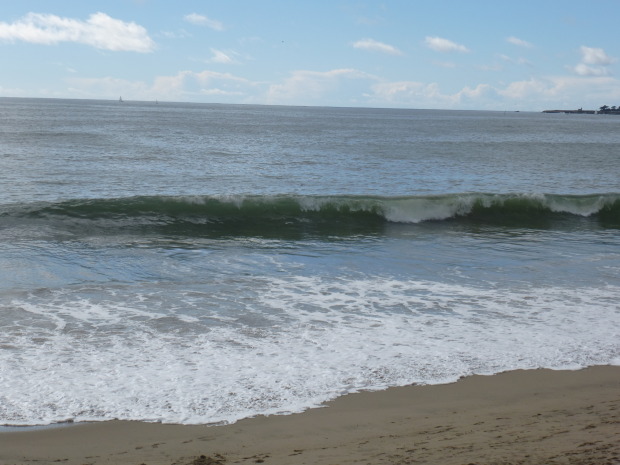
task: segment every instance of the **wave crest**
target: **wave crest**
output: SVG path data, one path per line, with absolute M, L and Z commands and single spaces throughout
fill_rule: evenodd
M 199 230 L 203 233 L 234 235 L 260 234 L 271 231 L 299 229 L 339 233 L 371 231 L 377 230 L 390 223 L 411 224 L 430 222 L 469 223 L 499 225 L 514 227 L 552 227 L 557 222 L 581 221 L 588 218 L 605 227 L 620 228 L 620 193 L 581 195 L 464 193 L 432 196 L 414 196 L 392 197 L 370 196 L 239 195 L 219 196 L 147 196 L 126 198 L 69 200 L 53 203 L 4 206 L 0 213 L 0 224 L 32 222 L 71 229 L 79 227 L 125 229 L 155 227 L 170 227 Z

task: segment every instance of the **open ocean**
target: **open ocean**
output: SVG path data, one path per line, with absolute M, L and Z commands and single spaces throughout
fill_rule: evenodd
M 346 393 L 401 385 L 450 383 L 463 376 L 532 368 L 575 369 L 593 365 L 620 364 L 620 117 L 602 115 L 263 106 L 0 98 L 0 425 L 41 425 L 67 421 L 138 420 L 191 424 L 232 422 L 252 415 L 300 412 Z

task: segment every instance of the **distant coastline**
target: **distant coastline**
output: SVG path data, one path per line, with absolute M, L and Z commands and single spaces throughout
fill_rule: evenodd
M 605 114 L 620 115 L 620 107 L 616 107 L 614 106 L 610 107 L 606 105 L 604 105 L 598 109 L 600 110 L 584 110 L 580 108 L 576 110 L 558 110 L 560 109 L 553 110 L 543 110 L 543 113 L 553 113 L 576 114 Z

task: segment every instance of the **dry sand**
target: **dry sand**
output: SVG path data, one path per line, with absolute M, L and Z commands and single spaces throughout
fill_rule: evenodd
M 492 376 L 473 376 L 448 385 L 393 388 L 385 391 L 347 395 L 328 404 L 327 408 L 313 409 L 301 414 L 282 416 L 259 417 L 220 427 L 167 425 L 116 421 L 34 431 L 0 433 L 0 464 L 148 464 L 263 464 L 270 465 L 324 464 L 547 464 L 582 464 L 595 465 L 620 464 L 620 367 L 594 367 L 578 371 L 553 371 L 547 370 L 515 371 Z

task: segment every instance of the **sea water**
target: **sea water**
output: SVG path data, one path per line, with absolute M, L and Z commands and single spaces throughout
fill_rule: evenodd
M 0 425 L 32 425 L 116 419 L 193 424 L 224 423 L 255 415 L 298 412 L 347 393 L 401 385 L 447 383 L 468 375 L 537 368 L 570 369 L 620 362 L 620 116 L 298 107 L 64 100 L 0 99 Z

